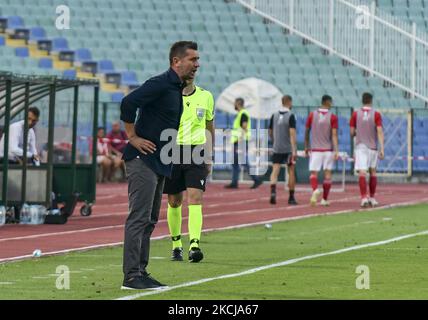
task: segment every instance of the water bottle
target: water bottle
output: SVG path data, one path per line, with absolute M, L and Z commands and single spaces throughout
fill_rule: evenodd
M 29 208 L 28 204 L 24 203 L 21 209 L 20 214 L 20 224 L 29 224 L 30 222 L 30 215 Z
M 28 209 L 29 213 L 29 224 L 38 224 L 38 214 L 36 206 L 32 205 L 30 205 Z
M 6 208 L 4 206 L 0 206 L 0 226 L 4 225 L 6 222 Z
M 29 224 L 35 225 L 42 224 L 43 224 L 45 219 L 46 213 L 46 209 L 44 206 L 38 205 L 32 205 L 28 208 L 30 219 Z
M 44 224 L 45 218 L 47 214 L 47 210 L 44 206 L 40 205 L 36 206 L 38 207 L 38 224 Z

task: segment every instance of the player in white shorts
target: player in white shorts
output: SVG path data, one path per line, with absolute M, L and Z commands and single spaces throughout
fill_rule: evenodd
M 324 206 L 329 206 L 328 197 L 332 183 L 331 177 L 334 161 L 338 159 L 338 137 L 337 133 L 338 127 L 338 117 L 330 112 L 333 101 L 331 96 L 325 95 L 322 98 L 322 106 L 317 110 L 310 113 L 306 123 L 305 140 L 305 154 L 310 157 L 309 169 L 311 173 L 310 180 L 313 192 L 309 203 L 313 206 L 317 205 L 318 197 L 322 192 L 318 189 L 318 175 L 319 171 L 324 170 L 323 192 L 323 196 L 320 204 Z
M 351 137 L 355 137 L 355 168 L 359 174 L 359 184 L 361 196 L 361 207 L 377 206 L 378 202 L 374 198 L 376 190 L 377 182 L 376 170 L 378 159 L 382 160 L 384 157 L 384 137 L 382 125 L 382 118 L 381 114 L 372 108 L 373 95 L 369 93 L 364 93 L 362 99 L 363 107 L 353 113 L 350 122 L 350 129 Z M 367 184 L 366 177 L 368 171 L 370 175 L 369 182 L 369 195 L 367 191 Z

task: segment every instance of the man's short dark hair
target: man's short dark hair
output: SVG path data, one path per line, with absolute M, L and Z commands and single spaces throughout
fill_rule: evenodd
M 170 64 L 172 64 L 174 56 L 175 57 L 179 57 L 181 58 L 185 56 L 187 48 L 188 49 L 198 50 L 198 46 L 196 42 L 190 41 L 179 41 L 175 43 L 174 43 L 171 48 L 170 50 L 169 57 Z
M 322 104 L 324 104 L 328 101 L 332 102 L 333 100 L 331 96 L 327 95 L 323 95 L 322 100 Z
M 28 110 L 28 112 L 30 112 L 34 114 L 38 119 L 40 115 L 40 110 L 36 107 L 30 107 Z
M 243 100 L 245 99 L 238 97 L 240 98 L 236 98 L 235 102 L 236 102 L 242 106 L 244 106 L 245 101 Z
M 282 98 L 282 102 L 284 105 L 285 101 L 289 100 L 288 101 L 292 102 L 293 100 L 291 95 L 284 95 Z
M 362 97 L 362 101 L 363 105 L 371 104 L 373 100 L 373 95 L 370 93 L 366 93 L 368 92 L 364 93 Z

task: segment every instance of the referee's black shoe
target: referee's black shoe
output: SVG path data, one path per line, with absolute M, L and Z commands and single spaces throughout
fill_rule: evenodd
M 183 261 L 183 248 L 179 247 L 180 248 L 175 248 L 172 250 L 171 261 Z
M 190 249 L 189 254 L 189 261 L 193 263 L 197 263 L 201 261 L 202 260 L 204 256 L 201 250 L 197 247 L 194 247 Z
M 298 205 L 298 204 L 295 198 L 293 197 L 289 197 L 288 204 L 291 205 Z

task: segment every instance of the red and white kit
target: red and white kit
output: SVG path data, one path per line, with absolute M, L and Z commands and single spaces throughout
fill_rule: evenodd
M 311 151 L 309 167 L 310 171 L 333 170 L 334 159 L 332 133 L 332 129 L 338 129 L 338 118 L 327 109 L 320 108 L 317 110 L 310 113 L 306 123 L 306 128 L 311 130 Z
M 359 110 L 354 112 L 351 118 L 350 125 L 351 127 L 356 128 L 355 155 L 355 169 L 367 171 L 370 168 L 376 168 L 378 160 L 377 137 L 377 128 L 382 126 L 382 115 L 371 107 L 365 106 Z

